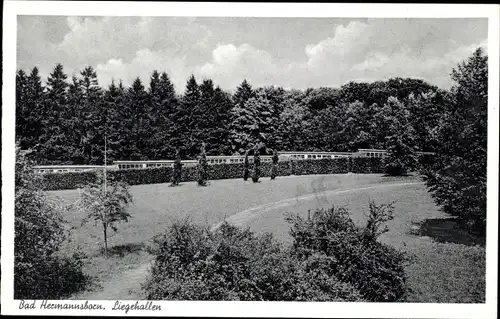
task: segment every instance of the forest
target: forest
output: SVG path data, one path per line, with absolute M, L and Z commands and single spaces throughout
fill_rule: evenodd
M 396 78 L 370 83 L 350 82 L 338 88 L 328 87 L 286 90 L 277 86 L 254 87 L 244 79 L 234 92 L 224 91 L 210 79 L 189 78 L 182 93 L 176 92 L 168 74 L 154 70 L 147 84 L 138 77 L 129 88 L 119 80 L 104 88 L 99 85 L 96 71 L 89 65 L 69 80 L 62 64 L 57 64 L 46 80 L 42 80 L 37 67 L 27 71 L 19 70 L 16 75 L 16 136 L 22 149 L 33 149 L 38 164 L 104 164 L 104 144 L 106 139 L 108 160 L 146 160 L 173 159 L 177 148 L 184 159 L 192 159 L 198 154 L 202 142 L 206 143 L 207 155 L 225 155 L 242 154 L 257 143 L 279 151 L 354 151 L 360 148 L 387 149 L 392 136 L 408 136 L 413 151 L 435 151 L 439 143 L 433 133 L 441 118 L 450 93 L 419 79 Z

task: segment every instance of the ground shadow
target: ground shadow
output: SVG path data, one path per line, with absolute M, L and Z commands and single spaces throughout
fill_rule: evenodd
M 141 250 L 145 247 L 143 243 L 128 243 L 128 244 L 112 246 L 113 247 L 108 248 L 108 255 L 111 256 L 116 256 L 123 257 L 127 254 L 136 252 Z M 100 253 L 104 254 L 104 250 L 102 247 Z
M 442 218 L 440 219 L 427 219 L 421 223 L 418 232 L 417 230 L 418 235 L 430 237 L 439 242 L 446 242 L 466 245 L 471 246 L 479 245 L 485 247 L 486 237 L 477 235 L 470 232 L 462 226 L 457 218 Z

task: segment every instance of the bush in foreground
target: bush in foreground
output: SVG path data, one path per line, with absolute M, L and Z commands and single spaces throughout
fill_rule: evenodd
M 370 206 L 370 213 L 365 227 L 357 227 L 350 218 L 347 210 L 343 208 L 321 209 L 314 212 L 305 219 L 298 216 L 292 216 L 287 218 L 292 225 L 290 233 L 294 239 L 292 249 L 293 253 L 301 260 L 306 260 L 315 255 L 320 255 L 328 258 L 328 274 L 337 276 L 340 280 L 352 284 L 366 300 L 379 302 L 384 301 L 398 301 L 404 297 L 406 277 L 404 272 L 404 268 L 406 259 L 404 255 L 393 248 L 377 241 L 378 236 L 388 230 L 381 226 L 388 220 L 392 218 L 392 205 L 377 205 L 372 202 Z
M 66 230 L 60 209 L 55 202 L 51 202 L 41 191 L 41 180 L 38 175 L 33 172 L 32 165 L 17 147 L 16 152 L 15 190 L 15 224 L 14 277 L 14 299 L 58 299 L 69 295 L 74 292 L 84 288 L 89 278 L 82 273 L 83 256 L 76 251 L 72 256 L 60 256 L 60 248 L 66 236 Z
M 256 300 L 279 301 L 394 301 L 403 297 L 405 279 L 403 264 L 405 257 L 393 249 L 377 242 L 376 238 L 380 231 L 376 230 L 374 236 L 367 236 L 375 228 L 357 228 L 344 209 L 317 210 L 308 220 L 295 216 L 288 218 L 292 225 L 291 233 L 294 240 L 292 247 L 286 247 L 268 234 L 259 235 L 225 223 L 214 231 L 193 224 L 188 221 L 174 223 L 159 242 L 156 259 L 144 288 L 148 299 L 171 300 Z M 376 224 L 380 224 L 383 218 L 379 218 Z

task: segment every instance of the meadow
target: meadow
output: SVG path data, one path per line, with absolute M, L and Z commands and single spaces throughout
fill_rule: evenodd
M 395 218 L 388 222 L 389 231 L 381 236 L 379 240 L 408 253 L 412 261 L 406 268 L 408 276 L 406 301 L 411 302 L 441 302 L 452 303 L 485 302 L 485 255 L 484 240 L 465 233 L 458 228 L 454 219 L 441 211 L 434 203 L 421 179 L 415 176 L 395 177 L 386 177 L 379 174 L 334 174 L 280 177 L 272 181 L 264 177 L 260 183 L 245 182 L 241 179 L 210 181 L 209 187 L 198 187 L 195 182 L 182 183 L 179 187 L 170 187 L 166 184 L 139 185 L 130 187 L 135 202 L 128 208 L 132 216 L 129 222 L 118 225 L 118 232 L 112 234 L 108 241 L 111 252 L 109 259 L 102 256 L 102 229 L 92 223 L 81 226 L 82 212 L 69 207 L 64 217 L 72 227 L 70 241 L 64 246 L 67 252 L 73 251 L 78 247 L 89 256 L 85 271 L 96 279 L 93 290 L 78 294 L 73 298 L 106 299 L 136 299 L 141 297 L 140 285 L 132 281 L 141 281 L 153 256 L 147 252 L 154 237 L 162 232 L 177 219 L 188 218 L 195 223 L 215 227 L 224 220 L 238 226 L 247 227 L 256 232 L 270 232 L 283 242 L 289 242 L 288 225 L 284 218 L 291 213 L 306 216 L 309 210 L 339 206 L 347 207 L 354 222 L 361 224 L 365 222 L 370 200 L 379 204 L 394 202 Z M 78 190 L 50 191 L 50 196 L 60 199 L 66 206 L 78 200 Z M 106 294 L 112 287 L 113 295 Z

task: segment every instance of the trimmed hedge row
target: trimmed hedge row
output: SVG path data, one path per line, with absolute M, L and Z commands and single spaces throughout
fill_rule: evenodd
M 341 158 L 337 159 L 327 159 L 278 162 L 278 176 L 324 174 L 339 174 L 351 172 L 358 173 L 384 173 L 381 159 L 377 158 Z M 169 167 L 164 167 L 160 168 L 108 171 L 108 178 L 126 182 L 130 185 L 151 184 L 169 183 L 172 181 L 173 169 Z M 44 190 L 53 190 L 74 189 L 82 186 L 87 183 L 96 181 L 96 176 L 95 172 L 74 172 L 72 173 L 49 173 L 44 175 Z M 236 164 L 221 164 L 209 165 L 207 172 L 209 180 L 228 179 L 242 178 L 244 166 L 241 162 Z M 182 167 L 181 182 L 196 181 L 197 177 L 197 167 Z M 261 177 L 269 177 L 271 174 L 272 163 L 261 163 Z
M 385 169 L 382 158 L 371 158 L 357 157 L 355 158 L 350 158 L 350 172 L 355 173 L 385 173 Z
M 293 168 L 291 170 L 293 175 L 302 175 L 325 174 L 335 174 L 348 173 L 350 168 L 349 165 L 349 158 L 341 158 L 337 159 L 328 159 L 308 160 L 304 160 L 293 162 L 289 162 Z
M 43 174 L 43 184 L 44 190 L 50 191 L 55 190 L 74 189 L 82 187 L 86 184 L 96 182 L 96 174 L 93 172 L 69 172 L 67 173 L 51 173 Z

